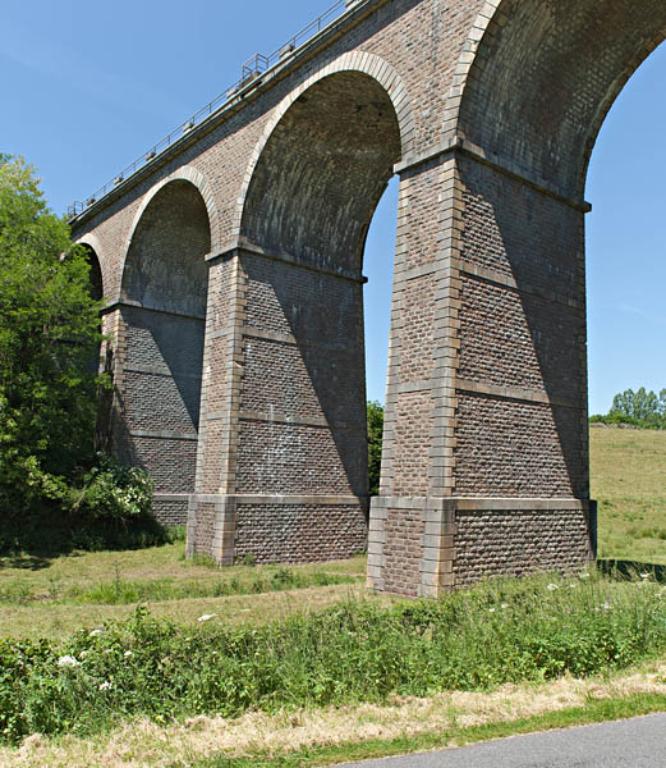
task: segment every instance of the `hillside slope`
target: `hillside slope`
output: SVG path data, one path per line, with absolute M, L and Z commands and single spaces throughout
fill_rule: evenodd
M 599 557 L 629 560 L 666 565 L 666 431 L 662 431 L 593 427 L 590 438 L 592 495 L 599 503 Z

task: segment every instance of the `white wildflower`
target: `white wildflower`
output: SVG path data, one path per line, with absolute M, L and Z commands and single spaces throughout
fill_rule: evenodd
M 490 609 L 489 607 L 489 613 L 494 613 L 496 612 L 496 608 L 495 607 L 491 607 Z
M 80 666 L 80 662 L 73 656 L 69 655 L 64 655 L 66 656 L 59 657 L 57 661 L 57 666 L 61 668 L 71 668 L 75 667 Z
M 216 617 L 216 614 L 205 614 L 201 616 L 196 620 L 200 623 L 204 623 L 209 621 Z
M 605 611 L 609 611 L 611 608 L 611 604 L 607 599 L 601 606 L 601 610 Z
M 98 637 L 104 634 L 104 629 L 102 628 L 95 628 L 97 629 L 93 629 L 89 634 L 89 637 L 93 638 Z
M 124 653 L 124 658 L 129 658 L 133 656 L 133 652 L 130 650 L 126 650 Z
M 509 604 L 507 603 L 502 603 L 501 606 L 502 610 L 505 610 L 509 608 Z
M 590 573 L 586 571 L 580 573 L 579 578 L 583 580 L 586 580 L 590 578 Z
M 107 691 L 111 689 L 113 684 L 109 681 L 105 681 L 99 685 L 99 690 L 102 691 Z
M 548 591 L 553 592 L 558 590 L 559 588 L 559 586 L 557 584 L 553 583 L 549 583 L 547 586 Z
M 81 660 L 85 659 L 88 655 L 89 652 L 86 650 L 84 650 L 80 652 L 79 657 Z
M 642 581 L 648 581 L 650 578 L 651 574 L 648 572 L 643 572 L 639 574 Z

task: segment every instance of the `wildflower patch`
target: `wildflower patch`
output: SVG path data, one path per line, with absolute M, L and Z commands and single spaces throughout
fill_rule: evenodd
M 649 580 L 617 582 L 595 576 L 577 579 L 538 578 L 494 581 L 435 601 L 402 602 L 388 608 L 371 601 L 351 600 L 317 614 L 300 615 L 265 626 L 232 628 L 216 617 L 185 627 L 154 618 L 143 607 L 128 621 L 78 632 L 65 643 L 0 641 L 0 739 L 15 744 L 29 734 L 91 734 L 135 716 L 145 716 L 161 725 L 183 717 L 215 714 L 229 719 L 251 711 L 271 712 L 360 703 L 383 704 L 395 696 L 429 697 L 448 690 L 483 691 L 508 683 L 557 679 L 568 674 L 581 677 L 624 667 L 666 651 L 666 601 L 663 588 Z

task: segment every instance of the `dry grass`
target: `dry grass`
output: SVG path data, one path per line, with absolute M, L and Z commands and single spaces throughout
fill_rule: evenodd
M 230 624 L 260 624 L 284 618 L 297 613 L 307 613 L 323 609 L 347 599 L 361 598 L 388 603 L 393 598 L 367 595 L 362 585 L 336 585 L 251 595 L 240 595 L 227 597 L 186 599 L 148 603 L 151 615 L 170 619 L 182 624 L 196 624 L 196 619 L 204 614 L 215 614 L 217 620 Z M 16 638 L 40 638 L 63 639 L 82 627 L 93 628 L 107 621 L 126 618 L 136 610 L 137 605 L 98 605 L 82 606 L 62 604 L 33 604 L 28 606 L 0 605 L 0 636 Z
M 640 430 L 596 427 L 591 429 L 591 464 L 592 496 L 599 501 L 599 553 L 601 557 L 666 565 L 666 431 Z
M 666 661 L 646 665 L 632 673 L 605 679 L 581 680 L 566 678 L 547 684 L 518 686 L 509 684 L 489 694 L 453 692 L 426 699 L 397 699 L 387 706 L 367 705 L 275 715 L 252 713 L 236 720 L 200 716 L 184 723 L 162 727 L 145 720 L 136 721 L 108 734 L 92 739 L 64 738 L 52 742 L 40 736 L 30 736 L 19 749 L 0 749 L 0 766 L 19 768 L 82 768 L 94 765 L 103 768 L 160 768 L 191 765 L 195 761 L 223 753 L 233 757 L 251 756 L 260 752 L 282 753 L 301 749 L 377 739 L 388 740 L 456 728 L 508 722 L 584 706 L 592 700 L 625 698 L 637 694 L 666 694 Z
M 59 557 L 49 561 L 36 563 L 29 557 L 22 558 L 0 557 L 0 589 L 10 581 L 22 583 L 32 593 L 36 593 L 46 599 L 52 594 L 65 594 L 71 590 L 113 580 L 118 573 L 126 581 L 158 581 L 216 583 L 221 580 L 250 579 L 258 574 L 274 572 L 275 567 L 256 567 L 238 566 L 222 569 L 184 559 L 184 543 L 178 542 L 164 546 L 137 550 L 114 552 L 77 553 Z M 298 566 L 299 570 L 308 573 L 323 571 L 330 573 L 365 577 L 365 558 L 357 557 L 349 560 L 318 564 Z
M 0 593 L 24 594 L 28 599 L 23 605 L 14 600 L 0 600 L 0 635 L 16 638 L 63 637 L 82 627 L 94 627 L 106 621 L 127 617 L 135 610 L 136 604 L 117 605 L 99 604 L 81 605 L 67 598 L 68 594 L 110 582 L 118 573 L 123 580 L 139 583 L 162 582 L 183 587 L 196 582 L 197 587 L 235 581 L 242 584 L 263 577 L 270 578 L 277 568 L 240 566 L 222 569 L 190 562 L 182 558 L 183 543 L 168 546 L 123 552 L 82 553 L 58 558 L 39 568 L 26 567 L 32 560 L 0 559 Z M 298 611 L 308 611 L 322 608 L 361 591 L 365 576 L 365 557 L 357 557 L 350 560 L 290 567 L 295 572 L 303 574 L 327 574 L 351 577 L 355 582 L 350 585 L 326 586 L 253 595 L 233 595 L 225 597 L 197 597 L 149 602 L 151 613 L 185 623 L 191 622 L 204 613 L 214 613 L 232 623 L 250 623 L 278 619 Z

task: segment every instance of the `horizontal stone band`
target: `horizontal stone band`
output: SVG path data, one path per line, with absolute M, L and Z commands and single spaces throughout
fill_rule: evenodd
M 463 497 L 442 497 L 438 498 L 420 497 L 372 497 L 372 509 L 381 509 L 448 510 L 455 509 L 469 511 L 499 511 L 522 510 L 587 510 L 593 502 L 589 500 L 572 498 L 529 498 L 517 497 L 513 498 Z
M 197 442 L 198 436 L 194 433 L 184 433 L 172 431 L 157 431 L 131 430 L 129 433 L 130 437 L 137 438 L 173 440 Z
M 470 393 L 476 395 L 485 395 L 502 399 L 515 400 L 543 405 L 554 406 L 575 409 L 585 409 L 585 405 L 560 398 L 553 398 L 543 391 L 513 386 L 502 386 L 487 382 L 481 382 L 459 379 L 456 384 L 456 391 Z
M 251 504 L 261 505 L 266 504 L 312 506 L 355 506 L 361 504 L 367 504 L 368 497 L 330 495 L 269 495 L 245 494 L 223 495 L 202 495 L 196 494 L 189 497 L 191 504 L 201 503 L 224 504 L 231 502 L 238 504 Z

